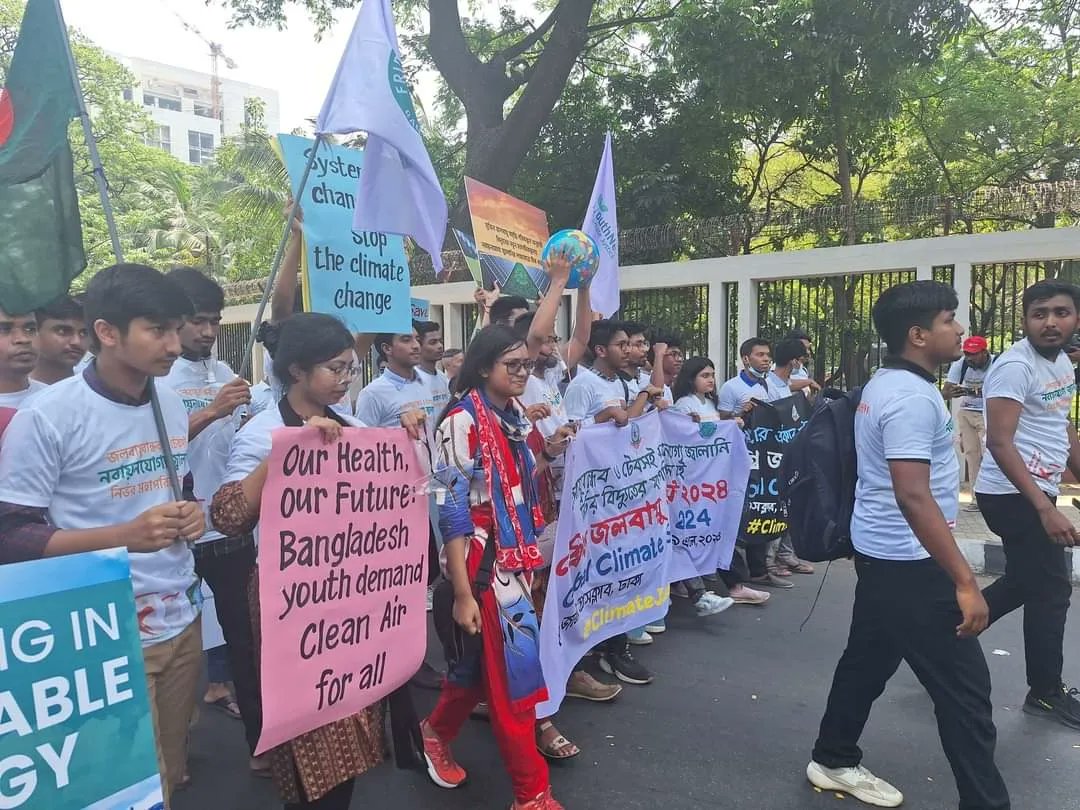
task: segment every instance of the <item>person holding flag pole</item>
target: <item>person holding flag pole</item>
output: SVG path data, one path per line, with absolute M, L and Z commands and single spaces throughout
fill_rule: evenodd
M 0 457 L 0 564 L 125 546 L 132 552 L 130 568 L 164 797 L 187 783 L 187 736 L 201 669 L 200 594 L 189 539 L 203 535 L 203 510 L 181 489 L 180 478 L 186 472 L 187 418 L 180 396 L 167 389 L 158 394 L 152 378 L 167 374 L 180 349 L 178 330 L 191 307 L 183 291 L 153 268 L 125 263 L 102 168 L 58 0 L 28 0 L 0 105 L 0 248 L 2 255 L 0 305 L 5 311 L 29 311 L 66 293 L 69 282 L 86 267 L 67 129 L 72 117 L 81 121 L 117 264 L 99 272 L 87 287 L 85 311 L 97 357 L 83 372 L 41 391 L 12 418 Z

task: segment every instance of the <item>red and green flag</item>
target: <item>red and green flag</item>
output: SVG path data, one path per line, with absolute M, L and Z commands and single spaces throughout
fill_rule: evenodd
M 28 0 L 18 38 L 6 76 L 0 78 L 0 309 L 9 314 L 25 314 L 66 293 L 71 282 L 86 266 L 68 131 L 69 122 L 78 115 L 79 105 L 71 75 L 66 31 L 54 0 Z

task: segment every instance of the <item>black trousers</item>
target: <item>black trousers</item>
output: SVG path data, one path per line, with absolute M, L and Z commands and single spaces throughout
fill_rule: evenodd
M 904 562 L 887 561 L 856 555 L 855 564 L 858 580 L 848 643 L 836 669 L 828 701 L 813 754 L 813 760 L 828 768 L 857 766 L 863 757 L 858 742 L 873 705 L 902 661 L 906 661 L 933 700 L 941 742 L 957 782 L 961 810 L 1005 810 L 1011 806 L 1007 789 L 993 759 L 997 733 L 992 718 L 989 671 L 978 639 L 957 637 L 955 627 L 961 623 L 961 614 L 955 598 L 955 588 L 946 573 L 932 560 Z
M 718 575 L 728 589 L 749 581 L 751 577 L 764 576 L 767 572 L 767 563 L 768 543 L 762 543 L 746 544 L 739 540 L 733 556 L 729 570 L 718 570 Z
M 284 806 L 286 810 L 312 810 L 316 808 L 320 810 L 348 810 L 354 790 L 355 779 L 351 779 L 338 785 L 318 800 L 305 800 L 295 803 L 288 803 Z
M 1063 661 L 1063 638 L 1072 589 L 1064 546 L 1053 543 L 1046 534 L 1036 511 L 1027 499 L 1020 494 L 1002 495 L 977 494 L 978 503 L 989 528 L 1001 538 L 1006 559 L 1005 574 L 983 591 L 990 610 L 990 622 L 994 621 L 1022 606 L 1027 677 L 1030 688 L 1037 696 L 1045 696 L 1061 689 Z
M 261 697 L 256 665 L 256 656 L 248 597 L 248 587 L 256 565 L 256 552 L 253 540 L 248 536 L 249 543 L 237 538 L 229 538 L 198 545 L 195 550 L 196 571 L 209 585 L 213 592 L 217 617 L 225 639 L 237 702 L 241 715 L 249 750 L 253 753 L 260 735 L 262 718 Z

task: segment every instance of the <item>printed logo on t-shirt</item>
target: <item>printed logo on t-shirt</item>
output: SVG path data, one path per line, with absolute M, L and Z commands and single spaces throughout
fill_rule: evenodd
M 99 482 L 104 484 L 111 483 L 110 494 L 111 498 L 125 498 L 152 491 L 169 489 L 171 481 L 168 475 L 164 456 L 161 452 L 161 444 L 157 441 L 148 441 L 108 451 L 105 456 L 105 461 L 112 466 L 96 471 Z M 134 484 L 120 484 L 116 482 L 129 482 L 134 476 L 150 474 L 158 471 L 166 473 L 156 478 L 140 481 Z M 187 445 L 186 437 L 174 437 L 169 440 L 173 450 L 186 451 Z M 176 452 L 173 457 L 177 468 L 183 467 L 186 461 L 186 452 Z
M 1048 383 L 1040 398 L 1048 410 L 1054 411 L 1071 408 L 1072 398 L 1076 391 L 1075 377 L 1070 375 L 1056 378 Z

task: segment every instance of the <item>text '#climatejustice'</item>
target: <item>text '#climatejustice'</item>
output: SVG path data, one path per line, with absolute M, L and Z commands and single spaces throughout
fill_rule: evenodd
M 419 667 L 425 649 L 428 512 L 426 497 L 415 490 L 424 475 L 413 444 L 402 429 L 346 428 L 337 442 L 323 445 L 319 431 L 286 427 L 275 432 L 260 514 L 259 577 L 262 682 L 264 717 L 259 753 L 308 731 L 355 714 L 403 685 Z

